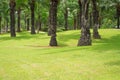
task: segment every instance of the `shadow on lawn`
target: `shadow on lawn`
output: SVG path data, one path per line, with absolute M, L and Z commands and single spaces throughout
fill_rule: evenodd
M 9 40 L 20 40 L 29 39 L 36 38 L 40 38 L 40 36 L 45 35 L 47 34 L 39 34 L 31 35 L 30 33 L 26 32 L 19 32 L 21 33 L 17 33 L 16 37 L 4 36 L 1 37 L 0 40 L 4 40 L 2 41 Z M 43 39 L 43 38 L 42 37 L 42 39 Z
M 113 65 L 120 66 L 120 60 L 116 60 L 118 61 L 112 61 L 104 64 L 106 65 L 115 66 Z
M 120 34 L 119 34 L 115 36 L 113 36 L 110 38 L 109 39 L 105 38 L 102 39 L 98 41 L 95 41 L 93 42 L 98 44 L 94 46 L 93 49 L 96 50 L 103 51 L 103 52 L 107 50 L 119 50 L 120 48 Z

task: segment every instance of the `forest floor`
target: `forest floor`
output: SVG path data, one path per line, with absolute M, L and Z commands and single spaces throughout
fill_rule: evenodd
M 15 38 L 11 38 L 10 39 L 9 34 L 4 34 L 0 35 L 0 80 L 119 80 L 120 78 L 120 30 L 114 29 L 101 29 L 100 32 L 102 39 L 100 40 L 94 40 L 93 38 L 93 42 L 92 46 L 78 47 L 76 46 L 80 35 L 80 30 L 72 31 L 58 32 L 57 34 L 57 38 L 59 46 L 57 47 L 50 47 L 48 46 L 50 38 L 47 34 L 48 33 L 41 32 L 38 34 L 34 35 L 30 35 L 30 33 L 29 32 L 25 32 L 17 33 L 17 37 Z

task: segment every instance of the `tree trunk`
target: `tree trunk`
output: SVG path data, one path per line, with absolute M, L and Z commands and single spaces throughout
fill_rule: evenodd
M 65 22 L 64 27 L 65 25 L 65 30 L 68 30 L 68 10 L 66 6 L 65 9 L 64 16 Z
M 77 28 L 77 19 L 75 13 L 74 15 L 74 30 L 78 29 Z
M 18 15 L 18 25 L 17 32 L 21 32 L 20 27 L 20 21 L 21 17 L 20 13 L 21 15 L 21 10 L 19 6 L 17 13 Z
M 89 22 L 90 20 L 90 28 L 92 28 L 93 23 L 92 19 L 93 21 L 92 17 L 92 13 L 91 12 L 89 16 L 90 16 Z
M 91 37 L 89 24 L 88 20 L 88 16 L 89 4 L 89 0 L 79 0 L 79 4 L 82 4 L 82 10 L 81 14 L 82 12 L 81 26 L 81 37 L 78 42 L 78 46 L 86 46 L 91 45 Z
M 9 24 L 8 26 L 8 20 L 6 20 L 6 32 L 8 32 L 8 28 Z
M 51 34 L 51 39 L 49 45 L 52 46 L 57 46 L 56 34 L 56 30 L 57 20 L 57 12 L 58 0 L 50 0 L 50 14 L 49 12 L 50 18 L 50 23 L 49 21 L 50 25 L 49 24 L 50 28 Z
M 10 29 L 11 37 L 16 37 L 15 28 L 15 7 L 16 5 L 15 0 L 10 0 L 9 7 L 10 5 Z
M 82 5 L 80 0 L 78 0 L 79 8 L 79 13 L 78 11 L 79 19 L 79 27 L 81 30 L 82 22 Z
M 35 23 L 35 19 L 34 21 L 35 14 L 34 16 L 35 3 L 35 0 L 31 0 L 30 4 L 31 14 L 31 34 L 36 34 L 35 29 L 35 25 L 34 27 Z
M 93 38 L 96 39 L 101 39 L 101 35 L 100 37 L 98 30 L 100 25 L 99 24 L 99 11 L 97 9 L 97 4 L 96 0 L 92 0 L 93 6 L 93 24 L 94 22 L 93 31 Z
M 31 19 L 27 18 L 27 31 L 31 30 L 30 29 L 29 26 L 30 28 L 30 20 Z
M 40 15 L 38 16 L 37 27 L 38 25 L 37 30 L 37 32 L 38 34 L 41 29 L 41 16 Z
M 119 29 L 120 24 L 119 15 L 117 17 L 117 29 Z
M 0 35 L 1 33 L 1 27 L 2 17 L 0 17 Z

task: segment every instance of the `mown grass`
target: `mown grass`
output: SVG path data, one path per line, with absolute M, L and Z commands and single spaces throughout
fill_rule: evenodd
M 15 38 L 11 38 L 10 39 L 9 34 L 6 34 L 0 35 L 0 80 L 119 80 L 120 78 L 120 30 L 114 29 L 101 29 L 100 32 L 102 39 L 100 40 L 94 40 L 93 38 L 93 42 L 92 46 L 79 47 L 75 46 L 77 45 L 78 38 L 79 40 L 80 31 L 73 31 L 59 32 L 57 38 L 58 36 L 58 42 L 59 46 L 57 47 L 50 47 L 48 46 L 50 37 L 48 37 L 46 33 L 42 33 L 35 35 L 31 35 L 27 32 L 17 33 L 17 37 Z

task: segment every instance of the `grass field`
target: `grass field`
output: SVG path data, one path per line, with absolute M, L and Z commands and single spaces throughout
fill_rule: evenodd
M 50 37 L 47 36 L 47 33 L 42 32 L 36 35 L 31 35 L 27 32 L 17 33 L 17 37 L 15 38 L 11 38 L 10 39 L 9 34 L 4 34 L 0 35 L 0 80 L 120 80 L 120 30 L 114 29 L 101 29 L 100 32 L 102 39 L 100 40 L 94 40 L 93 38 L 93 42 L 92 46 L 78 47 L 76 46 L 79 38 L 79 35 L 80 31 L 73 31 L 59 32 L 57 35 L 58 42 L 59 46 L 57 47 L 50 47 L 48 46 Z

